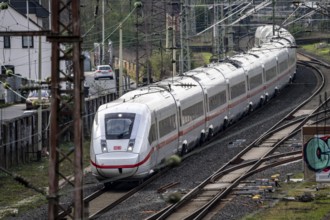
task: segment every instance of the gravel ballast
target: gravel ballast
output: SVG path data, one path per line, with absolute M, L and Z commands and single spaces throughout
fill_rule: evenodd
M 211 145 L 206 149 L 193 155 L 185 160 L 177 167 L 173 168 L 155 181 L 109 212 L 98 219 L 144 219 L 153 213 L 160 210 L 168 205 L 163 198 L 169 193 L 178 191 L 182 192 L 186 192 L 192 189 L 217 170 L 224 164 L 232 158 L 253 140 L 258 137 L 267 130 L 296 106 L 312 94 L 316 81 L 315 76 L 308 71 L 299 71 L 295 82 L 281 91 L 280 95 L 276 97 L 267 105 L 261 110 L 243 119 L 221 134 L 219 138 Z M 259 209 L 259 205 L 249 197 L 237 197 L 227 204 L 223 211 L 214 216 L 213 219 L 238 219 Z M 283 178 L 287 173 L 302 172 L 302 167 L 301 162 L 293 163 L 288 166 L 282 166 L 269 170 L 264 171 L 257 175 L 249 178 L 268 177 L 275 173 L 280 173 Z M 48 205 L 30 211 L 15 217 L 10 217 L 6 219 L 47 219 L 48 215 L 47 213 Z M 84 194 L 87 195 L 102 187 L 92 175 L 88 172 L 84 179 L 85 187 Z M 179 182 L 179 184 L 171 188 L 165 193 L 161 194 L 157 193 L 157 189 L 165 185 L 174 182 Z M 245 140 L 241 145 L 235 147 L 230 144 L 239 139 Z M 61 202 L 66 205 L 72 197 L 61 196 Z

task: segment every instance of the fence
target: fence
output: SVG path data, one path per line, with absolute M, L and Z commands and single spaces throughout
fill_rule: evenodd
M 37 159 L 40 152 L 38 148 L 38 142 L 41 141 L 43 148 L 48 149 L 49 145 L 49 120 L 50 112 L 45 109 L 42 113 L 42 140 L 38 136 L 38 117 L 36 112 L 28 115 L 24 115 L 14 119 L 1 122 L 0 131 L 1 136 L 0 143 L 0 166 L 8 169 L 15 166 L 28 163 Z M 99 106 L 115 99 L 115 94 L 108 94 L 95 98 L 85 100 L 83 122 L 84 137 L 89 139 L 94 116 Z M 71 139 L 70 135 L 66 138 Z

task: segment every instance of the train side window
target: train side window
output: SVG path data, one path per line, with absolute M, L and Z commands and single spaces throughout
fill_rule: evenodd
M 287 60 L 282 61 L 279 65 L 279 72 L 282 73 L 288 68 L 288 65 Z
M 201 101 L 183 110 L 182 111 L 182 124 L 184 125 L 203 115 L 204 114 L 203 103 L 202 101 Z
M 296 57 L 291 54 L 289 58 L 289 64 L 290 66 L 294 64 L 296 60 L 295 58 Z
M 209 98 L 209 110 L 211 111 L 222 105 L 226 103 L 226 91 L 221 91 L 221 92 L 214 95 Z
M 261 85 L 262 85 L 262 75 L 261 73 L 259 74 L 254 76 L 250 78 L 249 83 L 250 83 L 250 87 L 249 85 L 250 90 L 251 90 Z
M 151 144 L 157 139 L 156 132 L 155 124 L 152 124 L 150 128 L 148 139 L 150 144 Z
M 245 81 L 243 81 L 239 83 L 235 85 L 234 85 L 230 88 L 231 94 L 231 99 L 233 99 L 245 93 L 246 91 L 245 85 Z
M 181 127 L 183 123 L 182 120 L 182 114 L 181 107 L 179 104 L 178 109 L 178 114 L 179 118 L 178 119 L 179 123 L 179 127 Z
M 175 121 L 176 116 L 174 114 L 164 119 L 159 122 L 159 129 L 160 137 L 162 137 L 171 132 L 175 130 L 176 128 L 176 119 Z
M 276 66 L 275 66 L 267 70 L 266 71 L 266 81 L 268 81 L 272 79 L 276 76 Z

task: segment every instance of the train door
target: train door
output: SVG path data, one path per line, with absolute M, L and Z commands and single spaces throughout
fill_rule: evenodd
M 177 154 L 181 156 L 183 156 L 187 150 L 187 140 L 185 140 L 183 135 L 182 118 L 182 111 L 180 102 L 177 102 L 177 111 L 178 133 L 178 143 Z
M 226 109 L 225 116 L 222 127 L 225 128 L 229 125 L 230 120 L 229 116 L 230 118 L 230 90 L 229 92 L 230 88 L 229 79 L 226 79 Z
M 207 120 L 208 115 L 209 111 L 209 103 L 207 90 L 204 87 L 203 91 L 204 89 L 204 116 L 205 120 L 204 118 L 205 124 L 205 137 L 203 138 L 206 138 L 208 134 L 210 129 L 209 129 L 211 125 L 209 120 Z
M 158 162 L 159 148 L 158 150 L 159 143 L 159 139 L 157 123 L 157 119 L 155 111 L 153 111 L 151 115 L 151 124 L 148 138 L 152 154 L 151 155 L 151 166 L 154 167 L 160 162 Z

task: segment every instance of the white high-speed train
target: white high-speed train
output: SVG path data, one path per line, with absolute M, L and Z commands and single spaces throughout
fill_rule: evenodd
M 272 34 L 272 26 L 262 26 L 257 29 L 255 36 L 255 47 L 245 53 L 233 56 L 223 61 L 211 64 L 191 70 L 183 74 L 128 92 L 115 101 L 101 105 L 96 113 L 93 125 L 90 152 L 92 172 L 98 179 L 107 179 L 111 181 L 140 179 L 146 177 L 154 170 L 163 165 L 168 158 L 175 154 L 183 155 L 225 127 L 267 101 L 283 87 L 292 81 L 296 70 L 296 58 L 295 41 L 292 35 L 284 29 L 276 30 L 275 35 Z

